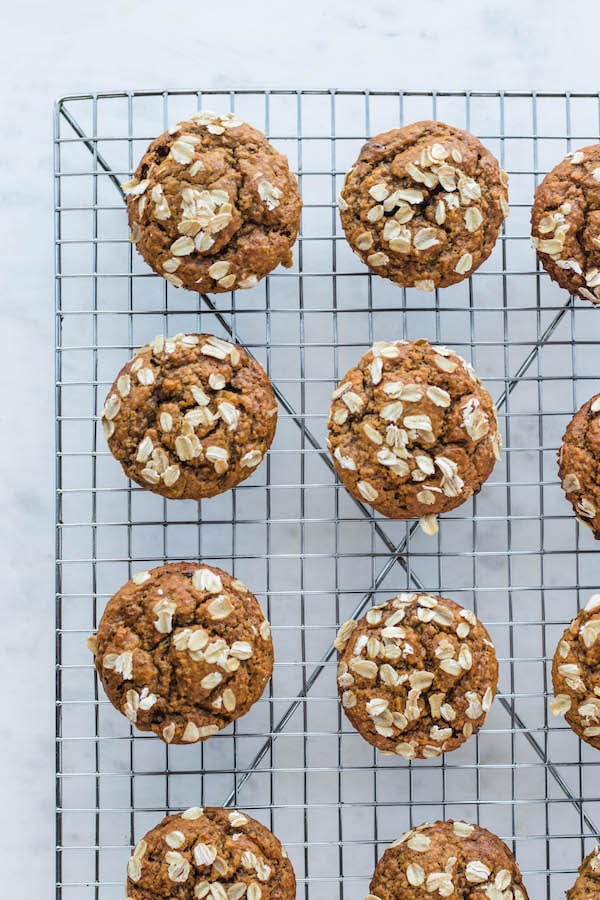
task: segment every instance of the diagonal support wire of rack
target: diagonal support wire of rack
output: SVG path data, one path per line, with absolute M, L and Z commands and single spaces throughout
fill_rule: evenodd
M 273 745 L 277 738 L 282 734 L 298 712 L 306 710 L 305 702 L 320 677 L 334 659 L 333 645 L 329 644 L 319 659 L 314 662 L 308 673 L 303 669 L 302 684 L 295 697 L 291 697 L 285 708 L 274 717 L 272 711 L 268 735 L 258 747 L 246 766 L 239 770 L 242 774 L 234 776 L 234 783 L 223 802 L 227 805 L 239 802 L 240 794 L 254 773 L 260 772 L 262 764 L 269 757 L 273 760 Z M 423 581 L 411 563 L 411 541 L 415 536 L 415 525 L 409 527 L 399 541 L 390 535 L 384 520 L 374 517 L 369 510 L 357 501 L 353 501 L 359 516 L 368 520 L 372 536 L 377 538 L 385 550 L 383 565 L 378 570 L 374 569 L 370 588 L 361 595 L 351 614 L 357 617 L 365 610 L 378 590 L 382 589 L 395 566 L 400 566 L 408 583 L 418 590 L 424 587 Z M 515 694 L 511 668 L 511 690 L 507 693 L 499 695 L 499 705 L 508 714 L 511 724 L 511 738 L 513 742 L 513 761 L 515 735 L 521 735 L 544 766 L 545 771 L 577 813 L 582 824 L 592 836 L 598 832 L 590 813 L 584 807 L 581 791 L 576 791 L 549 757 L 546 738 L 540 740 L 535 732 L 527 727 L 525 718 L 515 711 Z M 538 295 L 537 313 L 538 335 L 529 350 L 516 367 L 513 375 L 505 374 L 503 390 L 498 397 L 497 404 L 501 411 L 508 407 L 510 396 L 518 385 L 526 383 L 528 372 L 538 363 L 537 385 L 539 385 L 539 359 L 542 351 L 557 333 L 568 315 L 572 314 L 573 306 L 571 299 L 562 300 L 544 326 L 540 328 L 541 323 L 539 289 L 539 280 L 536 275 Z M 122 201 L 120 185 L 121 176 L 129 173 L 120 171 L 108 162 L 107 156 L 100 151 L 96 128 L 91 134 L 68 109 L 66 102 L 59 104 L 58 113 L 69 125 L 74 135 L 93 156 L 94 172 L 103 171 L 118 190 Z M 276 383 L 275 387 L 280 404 L 290 420 L 300 430 L 303 449 L 310 448 L 331 474 L 332 468 L 328 454 L 324 451 L 321 441 L 307 422 L 303 394 L 300 413 L 296 408 L 296 404 L 290 400 L 285 390 Z M 236 326 L 235 307 L 224 313 L 209 297 L 201 295 L 202 304 L 219 324 L 223 332 L 233 339 L 244 343 L 244 332 Z M 506 258 L 506 240 L 502 245 L 501 279 L 504 299 L 503 312 L 506 320 L 507 279 L 510 273 Z M 292 100 L 296 102 L 298 110 L 298 135 L 302 134 L 301 110 L 302 106 L 302 91 L 290 94 Z M 320 92 L 331 100 L 332 134 L 335 134 L 335 112 L 336 92 Z M 477 315 L 471 294 L 469 300 L 469 314 L 471 318 L 471 331 L 469 345 L 474 349 L 473 316 Z M 129 143 L 131 155 L 131 106 L 133 95 L 119 95 L 127 98 L 129 106 Z M 334 280 L 341 274 L 336 265 L 335 243 L 334 239 L 332 273 Z M 234 110 L 238 92 L 231 92 L 227 95 L 230 108 Z M 370 132 L 369 123 L 369 94 L 365 96 L 367 114 L 365 119 L 366 133 Z M 467 98 L 467 115 L 466 128 L 469 124 L 471 95 L 447 95 Z M 97 255 L 100 238 L 96 236 L 94 248 L 94 272 L 97 273 Z M 304 171 L 309 171 L 309 167 L 303 166 L 299 148 L 298 167 L 302 183 Z M 551 881 L 550 866 L 547 862 L 546 889 L 550 897 Z M 403 115 L 404 95 L 390 95 L 399 100 L 401 119 Z M 443 95 L 422 95 L 433 100 L 433 115 L 435 118 L 437 98 Z M 537 98 L 524 94 L 518 95 L 529 100 L 535 111 Z M 369 310 L 373 311 L 372 288 L 369 284 Z M 503 111 L 504 94 L 486 95 L 500 98 L 502 115 Z M 97 394 L 98 374 L 94 371 L 94 394 Z M 62 335 L 59 322 L 58 345 L 62 349 Z M 513 802 L 517 800 L 515 796 L 514 767 L 512 788 Z M 95 333 L 91 344 L 96 347 L 100 344 Z M 96 883 L 100 882 L 100 873 L 96 863 Z M 57 409 L 60 420 L 63 413 L 62 406 L 58 404 Z M 62 559 L 62 551 L 59 546 L 57 555 L 60 563 Z M 98 449 L 93 446 L 95 467 Z M 500 156 L 504 154 L 504 140 L 500 146 Z M 97 98 L 89 98 L 93 101 L 95 115 Z M 302 267 L 302 240 L 301 236 L 300 263 Z M 57 209 L 61 211 L 60 198 L 57 198 Z M 63 312 L 62 304 L 59 308 L 59 321 Z M 59 575 L 58 592 L 61 596 L 61 584 Z M 98 203 L 95 195 L 93 207 L 97 209 Z M 502 120 L 502 139 L 506 136 Z M 269 314 L 268 294 L 265 310 Z M 305 870 L 309 869 L 305 851 Z M 506 354 L 507 342 L 505 333 L 504 348 Z M 566 138 L 570 137 L 567 121 Z M 131 523 L 131 507 L 127 520 Z M 267 113 L 266 130 L 268 131 L 269 122 Z M 332 175 L 336 160 L 332 160 Z M 310 839 L 305 829 L 305 841 Z M 370 314 L 369 329 L 373 328 Z M 198 94 L 194 94 L 199 103 L 201 99 Z M 63 522 L 59 510 L 58 521 Z M 96 717 L 96 733 L 98 733 L 98 721 Z M 57 269 L 63 274 L 63 269 L 57 265 Z M 96 557 L 95 547 L 91 559 Z M 96 472 L 94 472 L 94 484 L 96 484 Z M 99 806 L 100 800 L 99 794 L 96 799 Z M 62 382 L 62 370 L 59 370 L 60 377 Z M 132 556 L 130 546 L 128 557 Z M 57 726 L 60 735 L 60 721 Z M 537 169 L 537 159 L 533 167 Z M 540 449 L 544 445 L 540 439 Z M 96 594 L 96 584 L 92 593 Z M 303 660 L 308 661 L 303 652 Z M 332 227 L 335 236 L 335 223 Z M 60 771 L 60 758 L 57 767 Z M 96 704 L 99 697 L 95 694 Z M 408 769 L 414 768 L 410 763 Z M 61 627 L 59 618 L 59 632 Z M 59 716 L 61 706 L 59 702 Z

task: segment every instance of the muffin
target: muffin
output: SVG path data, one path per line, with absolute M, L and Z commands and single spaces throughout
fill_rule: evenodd
M 540 261 L 552 279 L 569 292 L 595 303 L 600 302 L 600 144 L 594 144 L 568 154 L 543 180 L 537 189 L 531 215 L 532 241 Z
M 336 471 L 346 487 L 357 499 L 368 503 L 385 516 L 393 518 L 420 518 L 423 529 L 429 534 L 437 533 L 436 515 L 458 507 L 478 491 L 489 476 L 500 454 L 501 444 L 494 403 L 470 365 L 448 348 L 431 345 L 425 340 L 415 341 L 377 342 L 344 377 L 332 395 L 328 444 Z
M 369 900 L 421 900 L 431 895 L 463 900 L 529 900 L 519 869 L 512 853 L 500 838 L 483 828 L 460 821 L 449 820 L 423 824 L 401 836 L 384 854 L 377 865 L 371 882 Z
M 574 416 L 567 427 L 558 456 L 559 464 L 559 475 L 563 489 L 575 513 L 579 523 L 591 529 L 596 539 L 600 539 L 600 393 L 586 402 Z
M 451 600 L 427 594 L 401 594 L 384 604 L 371 608 L 360 621 L 348 620 L 340 629 L 335 644 L 339 652 L 337 679 L 343 709 L 352 724 L 365 740 L 382 751 L 397 754 L 406 759 L 431 758 L 456 749 L 482 726 L 495 696 L 498 678 L 498 665 L 494 647 L 486 630 L 471 610 L 464 609 Z
M 109 601 L 101 618 L 97 633 L 88 639 L 88 647 L 94 655 L 96 670 L 110 702 L 140 730 L 151 731 L 168 743 L 194 743 L 212 736 L 246 713 L 261 696 L 271 676 L 273 668 L 273 648 L 269 625 L 256 599 L 245 584 L 218 568 L 180 561 L 137 573 Z
M 584 860 L 579 869 L 579 874 L 575 883 L 571 889 L 566 892 L 567 900 L 593 900 L 600 897 L 600 846 L 594 849 Z
M 201 112 L 169 129 L 150 143 L 131 180 L 124 185 L 132 241 L 148 265 L 174 285 L 193 291 L 216 293 L 253 287 L 279 264 L 289 268 L 292 264 L 292 248 L 298 235 L 302 203 L 296 178 L 290 171 L 287 159 L 272 146 L 263 133 L 230 114 L 218 115 L 208 112 Z
M 348 241 L 353 250 L 372 271 L 402 286 L 428 291 L 454 284 L 469 276 L 490 256 L 508 209 L 508 177 L 492 154 L 470 133 L 440 122 L 422 121 L 372 137 L 363 147 L 357 161 L 347 174 L 339 198 L 341 221 Z
M 581 610 L 565 631 L 555 651 L 552 667 L 552 678 L 555 697 L 551 702 L 551 709 L 554 715 L 563 714 L 570 727 L 581 739 L 597 749 L 600 749 L 600 594 L 595 594 L 590 599 L 585 608 Z
M 296 884 L 293 868 L 281 843 L 264 825 L 247 815 L 233 809 L 192 807 L 181 814 L 167 816 L 140 840 L 128 862 L 126 891 L 128 900 L 197 900 L 242 900 L 295 900 Z
M 276 427 L 277 405 L 270 380 L 260 365 L 243 348 L 208 334 L 179 334 L 169 340 L 160 335 L 136 352 L 135 356 L 121 369 L 107 396 L 101 415 L 102 426 L 112 454 L 121 464 L 126 475 L 144 488 L 171 499 L 200 499 L 214 496 L 232 488 L 250 476 L 261 462 L 273 439 Z

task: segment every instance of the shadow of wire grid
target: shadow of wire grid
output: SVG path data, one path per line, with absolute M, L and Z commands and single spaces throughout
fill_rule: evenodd
M 57 105 L 55 126 L 57 379 L 57 895 L 65 900 L 121 898 L 129 848 L 166 813 L 194 804 L 236 804 L 264 822 L 286 844 L 306 900 L 363 898 L 376 860 L 402 829 L 438 817 L 463 817 L 496 831 L 516 852 L 531 898 L 556 898 L 569 885 L 600 824 L 599 756 L 548 714 L 549 664 L 560 631 L 598 584 L 594 539 L 574 521 L 557 482 L 555 453 L 571 413 L 598 388 L 597 363 L 600 314 L 585 302 L 573 301 L 539 272 L 529 240 L 529 210 L 536 183 L 569 149 L 599 140 L 600 104 L 597 95 L 222 91 L 114 93 L 65 98 Z M 267 694 L 248 715 L 204 745 L 171 747 L 136 731 L 105 701 L 83 639 L 95 627 L 109 596 L 136 570 L 176 559 L 204 560 L 236 573 L 256 592 L 272 621 L 277 663 Z M 498 403 L 506 450 L 481 495 L 442 519 L 438 537 L 426 538 L 412 523 L 387 521 L 354 501 L 334 478 L 324 447 L 331 388 L 374 339 L 422 337 L 449 344 L 473 363 Z M 148 269 L 131 247 L 119 182 L 127 179 L 148 142 L 163 129 L 200 108 L 234 112 L 265 131 L 298 173 L 305 206 L 293 270 L 278 270 L 253 290 L 207 298 L 174 289 Z M 276 439 L 265 464 L 239 489 L 203 503 L 168 502 L 130 485 L 107 449 L 97 417 L 114 374 L 135 348 L 156 335 L 198 330 L 234 337 L 262 362 L 279 392 L 280 416 Z M 492 256 L 468 281 L 431 295 L 401 289 L 370 275 L 344 242 L 334 202 L 343 177 L 368 135 L 432 116 L 480 135 L 511 175 L 511 212 Z M 443 593 L 477 612 L 491 631 L 501 662 L 500 691 L 482 734 L 445 758 L 411 763 L 378 755 L 351 728 L 337 705 L 333 641 L 337 626 L 354 612 L 415 586 Z

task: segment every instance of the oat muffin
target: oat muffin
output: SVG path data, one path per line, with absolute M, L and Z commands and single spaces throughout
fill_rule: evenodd
M 591 529 L 596 539 L 600 539 L 600 393 L 586 402 L 574 416 L 567 427 L 558 456 L 559 464 L 559 475 L 563 489 L 574 510 L 579 523 Z
M 470 133 L 440 122 L 422 121 L 372 137 L 363 147 L 357 161 L 347 174 L 339 199 L 341 221 L 350 246 L 374 272 L 402 286 L 428 291 L 454 284 L 469 276 L 490 256 L 508 209 L 508 177 L 492 154 Z
M 543 180 L 537 189 L 531 215 L 532 241 L 542 264 L 553 280 L 570 292 L 595 303 L 600 302 L 600 144 L 595 144 L 568 154 Z
M 121 464 L 126 475 L 143 487 L 171 499 L 200 499 L 214 496 L 232 488 L 250 476 L 261 462 L 273 439 L 276 427 L 277 407 L 272 385 L 262 367 L 242 348 L 209 334 L 180 334 L 170 339 L 159 336 L 136 352 L 135 356 L 121 369 L 107 396 L 101 415 L 102 425 L 112 454 Z
M 595 594 L 566 629 L 555 651 L 552 667 L 552 678 L 555 697 L 551 702 L 551 708 L 554 715 L 564 715 L 568 724 L 581 739 L 597 749 L 600 749 L 600 594 Z
M 250 288 L 280 264 L 289 268 L 292 264 L 292 248 L 299 230 L 302 205 L 296 177 L 290 172 L 287 158 L 272 147 L 263 133 L 230 114 L 218 115 L 203 111 L 176 125 L 152 141 L 140 162 L 131 181 L 124 185 L 132 241 L 149 266 L 176 286 L 195 291 L 215 293 Z
M 452 600 L 426 594 L 401 594 L 382 605 L 373 607 L 357 622 L 351 619 L 341 627 L 335 643 L 340 655 L 337 675 L 338 687 L 344 711 L 355 728 L 370 744 L 385 752 L 398 754 L 406 759 L 431 758 L 455 749 L 482 726 L 495 696 L 498 678 L 498 665 L 494 647 L 485 628 L 472 611 L 464 609 Z
M 142 731 L 151 731 L 168 743 L 193 743 L 210 737 L 247 712 L 261 696 L 271 676 L 273 668 L 273 648 L 269 625 L 255 597 L 244 584 L 219 568 L 180 561 L 137 573 L 107 603 L 96 634 L 88 638 L 88 647 L 94 655 L 96 670 L 111 703 Z
M 167 816 L 137 844 L 127 866 L 126 900 L 202 900 L 243 900 L 295 900 L 296 884 L 293 868 L 281 843 L 265 826 L 247 815 L 233 809 L 192 807 L 181 814 Z
M 460 821 L 450 820 L 424 824 L 404 834 L 386 850 L 376 867 L 370 886 L 370 894 L 367 900 L 424 900 L 427 896 L 445 897 L 460 900 L 529 900 L 519 869 L 512 853 L 500 838 L 483 828 Z
M 584 860 L 579 869 L 579 874 L 575 883 L 571 889 L 566 892 L 567 900 L 596 900 L 600 895 L 600 846 L 595 848 Z
M 454 509 L 479 490 L 489 476 L 500 453 L 501 445 L 494 403 L 470 365 L 450 349 L 419 341 L 377 342 L 344 377 L 332 395 L 328 445 L 337 472 L 347 489 L 358 499 L 366 501 L 382 514 L 392 518 L 420 518 L 423 529 L 429 534 L 437 533 L 436 514 Z

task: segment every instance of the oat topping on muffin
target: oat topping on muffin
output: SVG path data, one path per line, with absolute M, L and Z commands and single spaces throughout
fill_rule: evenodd
M 501 443 L 493 401 L 470 365 L 448 348 L 419 341 L 376 342 L 344 377 L 332 394 L 328 444 L 336 471 L 347 488 L 354 496 L 371 504 L 379 512 L 391 518 L 419 518 L 426 533 L 434 534 L 437 530 L 436 515 L 459 506 L 480 489 L 500 455 Z
M 176 286 L 195 291 L 216 293 L 252 287 L 279 264 L 292 266 L 292 248 L 299 230 L 302 205 L 296 178 L 290 171 L 287 159 L 270 144 L 265 135 L 230 113 L 221 115 L 202 111 L 169 129 L 153 141 L 142 158 L 132 179 L 122 186 L 126 195 L 132 242 L 152 269 Z
M 596 900 L 600 895 L 600 845 L 586 856 L 579 868 L 579 874 L 575 883 L 571 889 L 566 892 L 567 900 Z
M 235 486 L 250 476 L 263 459 L 275 435 L 277 406 L 272 386 L 264 370 L 242 347 L 208 334 L 179 334 L 172 338 L 157 337 L 148 345 L 142 347 L 120 372 L 107 396 L 101 417 L 110 450 L 122 466 L 126 475 L 146 489 L 172 499 L 199 499 L 214 496 Z
M 127 900 L 257 900 L 295 900 L 296 884 L 293 868 L 279 840 L 263 825 L 246 814 L 234 809 L 191 807 L 179 815 L 167 816 L 138 842 L 127 865 Z
M 217 567 L 180 561 L 137 573 L 107 603 L 96 634 L 88 640 L 88 647 L 94 655 L 96 669 L 110 702 L 140 730 L 151 731 L 168 743 L 192 743 L 207 739 L 247 712 L 263 693 L 273 670 L 273 649 L 270 627 L 256 599 L 245 584 Z
M 568 724 L 579 737 L 594 747 L 600 750 L 600 593 L 591 596 L 585 608 L 581 610 L 565 631 L 554 654 L 552 672 L 554 699 L 550 702 L 553 715 L 564 715 Z
M 563 489 L 574 510 L 579 523 L 593 530 L 595 539 L 600 539 L 600 393 L 586 402 L 574 416 L 567 427 L 559 453 L 559 475 Z
M 370 886 L 370 893 L 365 900 L 421 900 L 429 896 L 452 898 L 456 900 L 529 900 L 520 871 L 512 853 L 501 839 L 481 826 L 450 820 L 423 824 L 404 834 L 387 849 L 377 865 Z
M 507 176 L 491 153 L 470 133 L 440 122 L 422 121 L 371 138 L 363 147 L 356 163 L 348 173 L 339 197 L 341 221 L 350 246 L 372 270 L 402 286 L 413 286 L 422 291 L 430 291 L 459 282 L 475 271 L 489 256 L 497 240 L 499 229 L 508 212 Z
M 568 291 L 594 303 L 600 302 L 600 144 L 594 144 L 568 154 L 543 180 L 537 189 L 531 215 L 533 245 L 542 264 L 553 280 Z
M 427 594 L 401 594 L 384 604 L 372 607 L 359 622 L 350 620 L 341 626 L 335 644 L 340 654 L 337 679 L 343 709 L 354 726 L 367 741 L 383 751 L 397 754 L 406 759 L 431 758 L 457 748 L 482 726 L 495 696 L 498 677 L 498 665 L 494 648 L 487 631 L 471 610 L 464 609 L 451 600 Z

